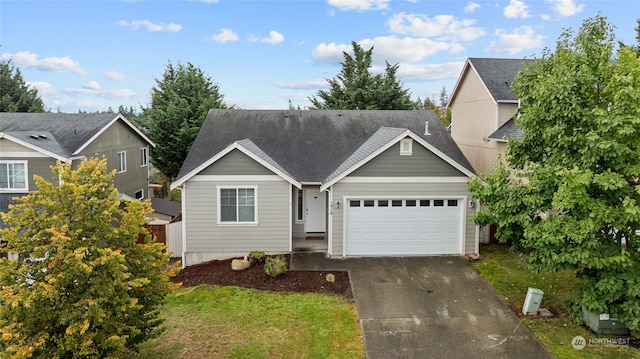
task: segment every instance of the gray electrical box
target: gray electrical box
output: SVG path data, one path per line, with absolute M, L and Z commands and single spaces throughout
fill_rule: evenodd
M 625 335 L 629 335 L 629 330 L 625 324 L 614 318 L 611 318 L 609 314 L 605 313 L 599 313 L 587 311 L 583 306 L 583 320 L 586 325 L 597 334 L 604 334 Z
M 544 292 L 540 289 L 534 288 L 529 287 L 522 310 L 523 314 L 528 315 L 533 315 L 537 314 L 541 303 Z

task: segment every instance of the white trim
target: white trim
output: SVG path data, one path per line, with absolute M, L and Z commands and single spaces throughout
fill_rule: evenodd
M 181 255 L 182 263 L 182 268 L 185 268 L 186 264 L 187 242 L 187 234 L 186 230 L 187 230 L 186 224 L 187 218 L 186 212 L 187 206 L 186 207 L 187 198 L 186 193 L 187 189 L 187 185 L 185 184 L 180 188 L 181 192 L 181 205 L 182 215 L 181 228 L 182 234 L 181 238 L 182 242 L 182 251 Z
M 10 141 L 31 149 L 35 151 L 43 154 L 48 157 L 52 157 L 53 158 L 68 163 L 69 159 L 63 156 L 44 149 L 14 137 L 3 132 L 0 132 L 0 139 L 4 138 Z M 5 156 L 4 152 L 2 156 Z M 28 156 L 23 156 L 26 157 Z
M 347 177 L 341 180 L 342 183 L 468 183 L 470 179 L 467 177 L 357 177 Z
M 356 200 L 371 199 L 375 200 L 382 199 L 397 199 L 401 200 L 412 199 L 418 200 L 425 199 L 444 199 L 442 200 L 454 199 L 459 201 L 457 206 L 461 212 L 458 231 L 459 235 L 459 239 L 458 254 L 464 255 L 466 246 L 466 237 L 467 209 L 468 195 L 449 195 L 445 194 L 429 195 L 361 195 L 355 196 L 347 195 L 343 195 L 343 220 L 342 257 L 347 257 L 346 250 L 347 240 L 348 214 L 349 200 Z M 476 239 L 475 247 L 478 247 L 478 240 Z M 476 237 L 478 235 L 476 230 Z
M 140 167 L 147 167 L 149 162 L 149 151 L 148 147 L 141 147 L 140 150 L 139 155 L 140 153 L 140 159 L 142 159 L 142 153 L 144 149 L 144 151 L 145 163 L 141 163 Z
M 123 151 L 117 151 L 116 163 L 116 167 L 117 173 L 123 173 L 127 172 L 127 151 L 125 150 Z M 120 155 L 124 153 L 124 160 L 125 161 L 121 162 Z M 122 165 L 122 171 L 121 168 L 121 163 Z
M 0 193 L 29 193 L 29 183 L 30 179 L 29 174 L 29 168 L 27 160 L 0 160 L 0 164 L 22 164 L 24 167 L 24 178 L 25 188 L 0 188 Z
M 295 211 L 295 213 L 293 217 L 295 218 L 295 223 L 298 224 L 304 224 L 306 218 L 304 208 L 304 202 L 305 204 L 304 195 L 304 191 L 303 189 L 299 189 L 294 187 L 295 191 L 295 195 L 293 207 Z M 298 218 L 298 213 L 301 212 L 302 216 L 302 219 Z M 302 204 L 301 206 L 299 203 L 299 196 L 301 196 Z
M 216 185 L 217 211 L 217 226 L 253 226 L 258 225 L 259 221 L 258 216 L 258 186 L 252 185 Z M 244 222 L 239 221 L 239 214 L 236 218 L 236 222 L 232 222 L 228 221 L 223 222 L 221 219 L 221 205 L 220 194 L 222 189 L 236 189 L 236 200 L 237 202 L 237 189 L 253 189 L 254 193 L 254 201 L 253 205 L 254 209 L 254 220 L 250 222 L 242 221 Z M 236 210 L 238 210 L 239 205 L 236 202 Z
M 35 151 L 37 152 L 14 152 L 2 151 L 2 158 L 49 158 L 52 157 L 41 152 Z
M 138 199 L 142 199 L 141 200 L 145 198 L 144 195 L 144 189 L 142 188 L 137 190 L 134 193 L 134 198 Z M 141 192 L 141 196 L 140 198 L 136 198 L 136 194 L 139 192 Z
M 334 209 L 333 204 L 333 192 L 332 188 L 327 188 L 328 196 L 328 201 L 329 205 L 327 206 L 328 214 L 328 220 L 326 232 L 327 234 L 327 254 L 332 255 L 333 249 L 333 240 L 332 236 L 333 230 L 333 213 Z
M 302 188 L 301 184 L 293 178 L 279 169 L 270 164 L 236 141 L 188 173 L 180 178 L 170 186 L 171 190 L 181 185 L 195 176 L 200 172 L 226 155 L 236 149 L 245 154 L 277 175 L 298 188 Z
M 293 251 L 293 224 L 294 220 L 293 217 L 295 216 L 297 220 L 297 208 L 294 208 L 293 201 L 293 189 L 291 185 L 289 187 L 289 243 L 289 252 L 292 253 Z M 298 190 L 296 188 L 296 198 L 295 200 L 297 204 L 297 192 Z M 296 213 L 292 213 L 295 209 Z
M 400 142 L 400 155 L 403 156 L 411 156 L 413 153 L 412 149 L 413 141 L 411 138 L 403 138 Z
M 476 175 L 458 163 L 410 130 L 406 130 L 367 156 L 366 157 L 326 183 L 321 188 L 322 192 L 332 185 L 342 180 L 350 174 L 382 153 L 406 137 L 410 137 L 431 152 L 468 177 L 472 179 Z
M 152 141 L 145 135 L 135 126 L 122 115 L 119 114 L 113 118 L 108 124 L 103 127 L 94 135 L 87 141 L 80 146 L 77 150 L 73 152 L 73 155 L 77 155 L 81 152 L 117 121 L 121 120 L 128 126 L 137 134 L 153 147 L 156 147 L 155 143 Z
M 240 181 L 258 181 L 263 182 L 272 181 L 282 181 L 282 178 L 276 175 L 258 175 L 254 176 L 250 175 L 195 175 L 189 180 L 195 182 L 200 182 L 229 181 L 233 182 Z M 172 185 L 172 189 L 174 188 Z

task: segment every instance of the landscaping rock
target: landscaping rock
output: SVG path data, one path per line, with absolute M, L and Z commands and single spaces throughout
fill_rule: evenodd
M 331 283 L 335 282 L 335 278 L 336 279 L 334 274 L 332 273 L 328 273 L 326 276 L 326 281 Z
M 247 260 L 243 259 L 233 259 L 231 263 L 231 268 L 236 271 L 244 270 L 250 267 L 251 267 L 251 263 Z

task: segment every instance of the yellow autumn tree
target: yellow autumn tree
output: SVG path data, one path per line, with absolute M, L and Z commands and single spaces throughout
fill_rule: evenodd
M 128 357 L 135 355 L 137 344 L 161 333 L 158 307 L 174 286 L 168 279 L 177 271 L 176 266 L 169 266 L 169 256 L 163 252 L 165 246 L 154 241 L 144 226 L 145 217 L 151 210 L 149 202 L 120 200 L 113 184 L 115 172 L 107 173 L 105 160 L 94 159 L 80 163 L 75 171 L 70 164 L 59 163 L 51 169 L 58 183 L 51 183 L 40 177 L 34 177 L 38 189 L 19 199 L 2 218 L 8 227 L 0 231 L 0 235 L 8 245 L 1 250 L 18 255 L 16 259 L 0 259 L 0 352 L 9 357 L 88 358 Z M 146 239 L 138 245 L 139 238 Z

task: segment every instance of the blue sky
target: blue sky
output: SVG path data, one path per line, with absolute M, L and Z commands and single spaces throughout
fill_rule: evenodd
M 302 108 L 309 106 L 308 98 L 327 86 L 326 79 L 335 77 L 339 73 L 344 51 L 350 51 L 352 40 L 359 43 L 366 49 L 374 45 L 374 72 L 383 70 L 385 61 L 400 65 L 398 77 L 410 91 L 413 99 L 438 96 L 443 85 L 450 93 L 467 57 L 521 58 L 539 56 L 545 47 L 553 48 L 563 29 L 571 28 L 577 31 L 583 20 L 601 12 L 613 26 L 618 39 L 634 45 L 636 20 L 640 15 L 636 1 L 543 0 L 477 1 L 431 1 L 407 0 L 207 1 L 24 1 L 0 0 L 0 57 L 11 59 L 21 70 L 25 81 L 38 89 L 48 110 L 67 112 L 106 110 L 110 106 L 115 110 L 119 105 L 139 107 L 149 105 L 149 91 L 162 76 L 167 63 L 191 63 L 200 68 L 218 84 L 227 104 L 244 109 L 287 109 L 289 101 Z

